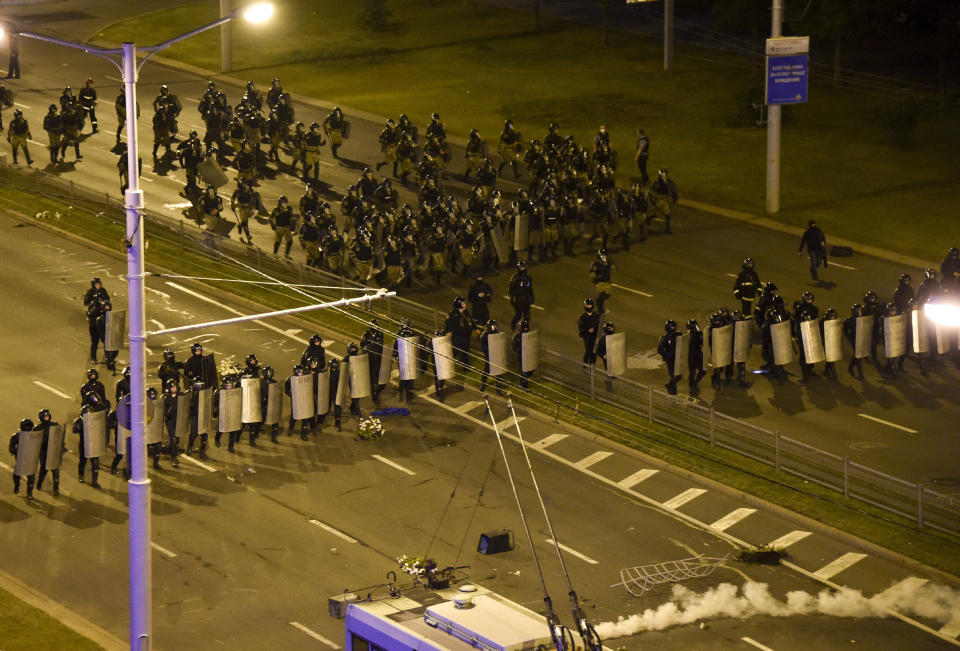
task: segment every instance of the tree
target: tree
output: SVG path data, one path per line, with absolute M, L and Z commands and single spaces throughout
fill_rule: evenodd
M 813 36 L 826 38 L 833 43 L 833 85 L 838 86 L 840 82 L 841 59 L 843 43 L 866 34 L 883 32 L 889 27 L 894 6 L 894 0 L 819 0 L 805 18 L 802 24 L 807 27 Z

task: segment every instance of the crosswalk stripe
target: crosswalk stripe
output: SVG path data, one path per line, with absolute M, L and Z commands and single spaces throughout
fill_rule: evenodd
M 742 520 L 756 512 L 756 509 L 748 508 L 738 508 L 719 519 L 711 525 L 711 528 L 721 531 L 725 531 L 732 526 Z
M 482 401 L 475 400 L 471 400 L 455 408 L 454 407 L 454 411 L 460 414 L 464 414 L 484 404 Z
M 814 576 L 822 580 L 828 580 L 867 557 L 865 554 L 849 552 L 829 563 L 825 566 L 813 573 Z
M 681 493 L 667 501 L 663 502 L 663 506 L 671 509 L 675 509 L 691 501 L 706 492 L 706 489 L 692 488 Z
M 554 433 L 556 434 L 551 434 L 528 446 L 535 449 L 543 449 L 552 445 L 568 437 L 566 434 Z
M 618 485 L 623 488 L 628 489 L 644 481 L 658 472 L 656 469 L 641 469 L 618 482 Z
M 909 593 L 927 583 L 929 580 L 925 578 L 913 576 L 909 576 L 883 591 L 881 594 L 903 591 Z
M 614 453 L 607 451 L 599 451 L 591 454 L 573 464 L 577 469 L 585 469 L 611 456 Z
M 954 638 L 960 637 L 960 618 L 955 618 L 939 629 L 939 632 L 947 637 Z
M 782 549 L 790 546 L 811 535 L 811 532 L 795 530 L 778 538 L 770 542 L 768 546 Z

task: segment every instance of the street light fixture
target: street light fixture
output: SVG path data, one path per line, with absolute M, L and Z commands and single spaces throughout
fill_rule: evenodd
M 21 31 L 20 36 L 73 48 L 106 59 L 116 66 L 121 73 L 125 89 L 127 124 L 127 163 L 129 184 L 125 194 L 126 231 L 130 367 L 131 371 L 130 386 L 131 442 L 129 495 L 130 645 L 131 651 L 148 651 L 151 647 L 151 569 L 150 480 L 146 472 L 145 405 L 146 378 L 145 367 L 145 314 L 144 271 L 143 194 L 139 186 L 136 86 L 139 70 L 152 55 L 188 38 L 231 21 L 240 15 L 252 22 L 263 22 L 272 15 L 272 3 L 257 2 L 244 5 L 212 22 L 156 45 L 137 48 L 133 42 L 124 42 L 120 48 L 107 49 L 75 43 L 36 33 Z M 145 54 L 138 65 L 137 53 Z

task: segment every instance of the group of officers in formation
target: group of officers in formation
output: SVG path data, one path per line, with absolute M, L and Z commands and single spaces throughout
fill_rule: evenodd
M 938 272 L 932 268 L 925 269 L 922 281 L 915 291 L 910 274 L 902 273 L 889 299 L 883 300 L 872 290 L 866 291 L 861 302 L 852 305 L 848 316 L 840 315 L 833 307 L 820 311 L 812 292 L 807 291 L 788 308 L 775 283 L 761 281 L 751 258 L 745 259 L 732 291 L 740 306 L 732 312 L 723 306 L 710 316 L 705 331 L 694 318 L 687 322 L 685 331 L 681 331 L 676 320 L 667 320 L 657 349 L 666 365 L 669 378 L 666 387 L 670 394 L 677 394 L 677 384 L 686 369 L 690 393 L 695 394 L 705 373 L 704 363 L 712 364 L 711 385 L 718 390 L 735 375 L 740 386 L 747 386 L 747 368 L 754 332 L 758 329 L 763 363 L 761 370 L 779 381 L 786 377 L 785 365 L 797 360 L 804 382 L 821 362 L 827 379 L 837 379 L 835 364 L 849 357 L 847 369 L 850 374 L 864 380 L 863 359 L 870 358 L 883 376 L 894 378 L 905 369 L 905 359 L 912 356 L 923 375 L 946 359 L 951 359 L 960 369 L 960 329 L 932 322 L 924 311 L 924 304 L 947 295 L 960 296 L 960 249 L 953 247 L 948 252 Z M 849 352 L 844 350 L 843 340 L 849 344 Z

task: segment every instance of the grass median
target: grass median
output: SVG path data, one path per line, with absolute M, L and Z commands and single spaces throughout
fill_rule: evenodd
M 534 384 L 537 394 L 515 391 L 514 399 L 517 403 L 570 421 L 585 429 L 628 445 L 678 467 L 715 480 L 879 545 L 960 577 L 960 561 L 955 552 L 960 544 L 960 538 L 928 529 L 917 529 L 915 523 L 792 476 L 672 429 L 639 419 L 636 415 L 606 404 L 591 401 L 549 381 Z M 123 225 L 97 214 L 99 206 L 86 211 L 80 202 L 67 203 L 56 198 L 38 196 L 29 190 L 0 184 L 0 206 L 31 216 L 43 210 L 54 215 L 52 225 L 79 236 L 108 246 L 115 242 L 119 253 L 123 234 Z M 162 267 L 186 275 L 258 279 L 254 274 L 228 262 L 214 260 L 209 252 L 185 246 L 176 233 L 152 226 L 147 229 L 147 271 Z M 293 307 L 307 302 L 303 296 L 262 286 L 234 284 L 230 288 L 233 294 L 271 309 Z M 299 315 L 300 319 L 357 340 L 365 327 L 361 322 L 342 313 L 319 311 Z M 471 375 L 466 383 L 475 386 L 479 379 Z M 283 279 L 289 282 L 299 282 L 292 274 Z M 349 310 L 351 314 L 363 316 L 358 310 Z M 382 318 L 383 325 L 389 329 L 388 321 Z
M 39 649 L 69 649 L 73 651 L 95 651 L 104 648 L 80 635 L 40 610 L 31 606 L 14 595 L 0 588 L 0 643 L 4 651 L 35 651 Z
M 686 197 L 760 215 L 764 208 L 765 129 L 733 125 L 751 89 L 761 87 L 760 60 L 688 45 L 678 48 L 674 73 L 662 72 L 660 45 L 653 39 L 612 30 L 606 46 L 601 46 L 599 28 L 545 19 L 541 33 L 533 32 L 530 14 L 504 8 L 472 4 L 390 0 L 393 21 L 387 31 L 372 33 L 358 26 L 359 4 L 323 0 L 291 0 L 282 4 L 273 24 L 259 28 L 235 23 L 234 75 L 255 80 L 263 88 L 277 75 L 288 90 L 384 115 L 407 113 L 421 125 L 438 110 L 451 133 L 465 137 L 474 126 L 494 144 L 506 117 L 514 120 L 526 138 L 542 138 L 553 119 L 582 143 L 590 143 L 599 123 L 606 123 L 620 157 L 621 182 L 633 175 L 632 156 L 636 127 L 643 127 L 652 138 L 651 167 L 667 166 Z M 960 131 L 954 108 L 919 98 L 838 89 L 814 77 L 807 104 L 788 108 L 783 134 L 782 211 L 776 218 L 799 227 L 815 217 L 829 234 L 937 261 L 946 245 L 960 240 L 954 214 L 960 199 L 955 157 Z M 180 33 L 216 16 L 217 3 L 208 1 L 142 14 L 91 36 L 110 41 L 155 42 Z M 173 47 L 166 55 L 211 70 L 219 70 L 218 35 L 211 31 Z

